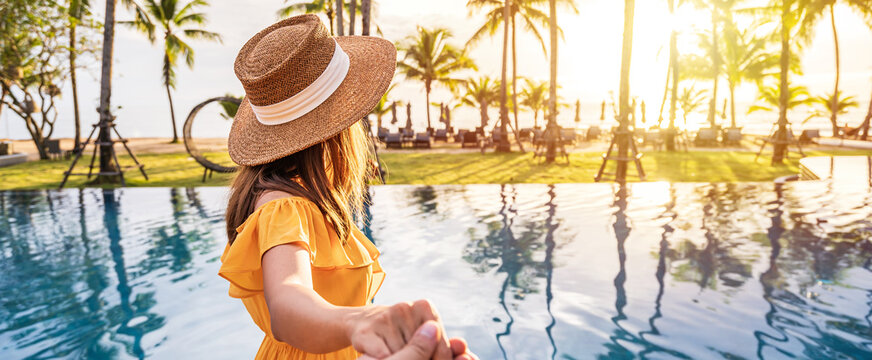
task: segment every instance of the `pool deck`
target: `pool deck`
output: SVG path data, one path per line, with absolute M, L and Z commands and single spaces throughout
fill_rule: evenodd
M 804 158 L 800 160 L 800 177 L 804 180 L 823 180 L 827 179 L 840 180 L 848 180 L 855 181 L 859 179 L 865 179 L 872 184 L 872 156 L 814 156 Z

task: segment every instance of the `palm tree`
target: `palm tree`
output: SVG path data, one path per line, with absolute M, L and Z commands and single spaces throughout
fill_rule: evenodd
M 422 81 L 425 86 L 428 129 L 432 128 L 430 113 L 430 93 L 434 84 L 440 84 L 452 90 L 465 81 L 453 77 L 457 72 L 468 69 L 478 69 L 472 59 L 468 57 L 464 50 L 459 49 L 448 43 L 451 33 L 444 28 L 428 29 L 418 26 L 416 34 L 409 36 L 404 43 L 398 46 L 404 55 L 397 65 L 398 71 L 408 79 Z
M 76 72 L 77 43 L 78 39 L 76 31 L 79 24 L 84 20 L 86 16 L 90 16 L 90 0 L 70 0 L 68 9 L 69 23 L 68 27 L 69 37 L 69 64 L 71 85 L 72 89 L 74 124 L 75 128 L 74 141 L 74 148 L 77 152 L 81 145 L 81 126 L 78 97 Z
M 557 65 L 558 45 L 557 41 L 558 35 L 557 15 L 556 4 L 557 0 L 549 0 L 549 37 L 551 48 L 551 52 L 549 58 L 549 83 L 548 114 L 545 134 L 546 144 L 546 163 L 552 163 L 556 157 L 556 141 L 559 135 L 556 122 L 557 106 L 557 73 L 558 69 Z
M 337 33 L 336 35 L 340 36 L 344 36 L 344 24 L 343 15 L 345 6 L 343 0 L 336 0 L 335 5 L 335 9 L 339 9 L 339 11 L 336 11 L 336 17 Z
M 750 81 L 756 82 L 759 87 L 765 76 L 770 75 L 772 70 L 778 65 L 778 55 L 768 51 L 769 40 L 755 35 L 757 29 L 756 24 L 740 30 L 734 21 L 729 21 L 724 24 L 724 60 L 723 65 L 729 91 L 730 99 L 731 127 L 736 128 L 735 87 L 743 82 Z
M 697 90 L 692 86 L 683 88 L 680 96 L 677 100 L 678 105 L 681 107 L 685 126 L 687 125 L 687 115 L 694 112 L 703 105 L 706 99 L 706 90 L 703 89 Z
M 484 0 L 468 0 L 467 7 L 474 11 L 486 10 L 486 21 L 471 37 L 467 42 L 467 46 L 473 45 L 482 39 L 485 35 L 494 36 L 499 28 L 508 19 L 510 28 L 512 47 L 512 101 L 518 105 L 516 85 L 517 81 L 517 57 L 516 40 L 517 36 L 516 23 L 519 17 L 526 30 L 531 32 L 541 45 L 543 54 L 547 56 L 547 51 L 545 41 L 538 27 L 545 26 L 549 23 L 549 16 L 538 8 L 544 1 L 539 0 Z M 578 11 L 574 0 L 557 0 L 577 14 Z M 516 106 L 513 109 L 515 128 L 518 129 L 518 110 Z M 558 26 L 558 31 L 562 36 L 562 31 Z M 504 13 L 508 7 L 508 16 Z
M 361 4 L 360 8 L 361 14 L 361 24 L 362 28 L 361 31 L 361 35 L 366 36 L 370 36 L 370 28 L 371 12 L 372 0 L 361 0 Z
M 540 110 L 546 110 L 546 101 L 549 85 L 547 81 L 538 81 L 524 78 L 526 87 L 523 89 L 521 94 L 522 98 L 519 104 L 533 111 L 534 115 L 534 127 L 538 129 L 538 114 Z
M 483 76 L 478 78 L 471 78 L 466 81 L 466 85 L 465 92 L 460 100 L 462 104 L 478 108 L 480 111 L 481 120 L 480 124 L 483 129 L 487 127 L 489 121 L 488 110 L 489 105 L 498 99 L 500 86 L 498 82 L 487 76 Z
M 178 137 L 171 90 L 175 88 L 175 69 L 179 56 L 183 56 L 188 67 L 193 69 L 194 59 L 194 50 L 185 40 L 205 40 L 222 42 L 219 34 L 202 29 L 207 22 L 205 13 L 196 12 L 198 8 L 208 6 L 206 0 L 193 0 L 181 7 L 176 0 L 145 0 L 145 7 L 149 14 L 154 19 L 151 24 L 137 24 L 138 19 L 134 21 L 124 23 L 140 29 L 144 26 L 154 28 L 159 25 L 163 34 L 164 46 L 162 80 L 165 87 L 169 102 L 173 135 L 172 143 L 178 143 Z M 154 42 L 155 38 L 153 32 L 145 31 L 150 41 Z
M 371 112 L 371 114 L 375 115 L 377 119 L 377 129 L 382 129 L 382 119 L 384 115 L 391 111 L 391 107 L 394 102 L 389 101 L 390 92 L 395 88 L 397 84 L 395 83 L 388 88 L 382 96 L 375 108 Z
M 836 97 L 831 94 L 815 97 L 810 99 L 810 103 L 818 107 L 811 115 L 802 122 L 804 122 L 817 117 L 827 117 L 833 114 L 841 115 L 847 113 L 848 109 L 859 105 L 853 96 L 848 96 L 844 97 L 840 90 Z
M 673 28 L 670 35 L 670 54 L 669 71 L 672 77 L 670 109 L 668 130 L 665 137 L 665 146 L 668 151 L 675 151 L 675 140 L 676 134 L 675 125 L 677 102 L 677 92 L 679 80 L 679 51 L 677 45 L 677 30 Z M 668 3 L 670 15 L 674 16 L 675 12 L 675 5 L 676 0 L 668 0 Z M 667 86 L 669 86 L 669 74 L 667 74 Z M 679 0 L 679 7 L 683 1 Z
M 101 123 L 110 123 L 115 119 L 111 112 L 111 81 L 113 58 L 115 14 L 115 0 L 107 0 L 104 13 L 103 36 L 101 63 L 101 77 L 100 100 L 98 111 Z M 97 182 L 102 183 L 116 182 L 118 178 L 108 175 L 99 175 L 112 173 L 119 169 L 115 169 L 112 159 L 114 152 L 112 145 L 110 128 L 102 125 L 98 133 L 99 151 L 99 171 L 97 177 Z M 132 0 L 122 0 L 122 4 L 127 8 L 133 10 L 139 30 L 153 33 L 153 27 L 148 26 L 151 22 L 146 11 Z
M 283 19 L 292 16 L 293 14 L 302 12 L 307 14 L 318 13 L 324 13 L 328 19 L 331 35 L 334 35 L 334 15 L 338 15 L 334 12 L 333 0 L 314 0 L 310 1 L 297 2 L 280 8 L 277 12 L 278 17 Z
M 748 113 L 759 111 L 768 111 L 772 112 L 779 110 L 783 107 L 787 110 L 791 110 L 799 106 L 810 105 L 816 101 L 809 94 L 808 89 L 804 86 L 798 85 L 790 86 L 787 96 L 782 96 L 780 91 L 781 87 L 772 85 L 760 87 L 757 100 L 759 102 L 749 107 Z M 783 102 L 785 98 L 787 102 Z
M 633 32 L 634 12 L 635 0 L 625 0 L 622 52 L 621 70 L 620 75 L 619 112 L 619 130 L 620 136 L 624 137 L 631 136 L 629 132 L 629 98 L 630 94 L 629 85 L 629 76 L 632 48 Z M 629 154 L 629 146 L 632 139 L 623 138 L 618 140 L 618 156 L 622 159 L 627 159 Z M 627 172 L 627 161 L 617 160 L 616 179 L 619 183 L 625 181 Z M 552 83 L 552 88 L 556 85 Z

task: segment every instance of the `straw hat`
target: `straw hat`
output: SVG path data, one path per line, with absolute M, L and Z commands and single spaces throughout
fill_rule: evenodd
M 294 153 L 332 137 L 366 116 L 376 105 L 390 84 L 396 65 L 396 49 L 392 43 L 380 38 L 360 36 L 332 37 L 316 15 L 301 15 L 281 21 L 259 32 L 242 47 L 235 61 L 234 70 L 246 93 L 234 119 L 228 143 L 231 159 L 239 165 L 250 166 L 268 163 Z

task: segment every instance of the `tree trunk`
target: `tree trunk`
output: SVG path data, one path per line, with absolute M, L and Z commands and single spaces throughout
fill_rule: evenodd
M 177 132 L 176 122 L 174 114 L 174 107 L 169 84 L 165 84 L 166 92 L 168 97 L 171 116 L 171 120 L 173 132 L 173 138 L 171 143 L 178 143 L 178 139 Z
M 549 29 L 551 53 L 549 57 L 550 67 L 548 110 L 548 114 L 545 131 L 546 147 L 546 152 L 545 156 L 547 164 L 553 162 L 556 157 L 556 143 L 554 137 L 557 130 L 556 126 L 557 100 L 557 68 L 558 64 L 557 59 L 558 54 L 557 31 L 557 21 L 556 0 L 549 0 Z M 548 141 L 550 136 L 552 141 Z
M 81 145 L 81 128 L 79 107 L 77 90 L 76 67 L 76 25 L 71 23 L 69 30 L 69 42 L 70 52 L 69 56 L 70 74 L 73 100 L 74 120 L 75 131 L 74 134 L 74 148 L 77 152 Z
M 357 0 L 351 0 L 350 2 L 349 15 L 349 35 L 354 35 L 355 33 L 355 24 L 357 5 Z
M 629 130 L 629 113 L 630 109 L 629 102 L 629 78 L 632 47 L 634 12 L 634 0 L 626 0 L 624 14 L 624 26 L 620 80 L 619 111 L 619 129 L 616 138 L 618 145 L 618 156 L 622 159 L 617 162 L 616 181 L 623 183 L 626 180 L 628 161 L 622 161 L 628 158 L 629 146 L 631 140 Z
M 370 34 L 371 6 L 371 0 L 361 0 L 361 24 L 362 28 L 361 31 L 361 35 L 365 36 L 369 36 Z
M 334 21 L 335 15 L 334 17 L 334 12 L 328 9 L 326 12 L 326 16 L 328 17 L 328 20 L 330 28 L 330 35 L 333 36 L 335 35 L 334 25 Z
M 514 121 L 515 130 L 517 131 L 521 128 L 519 126 L 518 115 L 518 107 L 516 86 L 517 84 L 517 59 L 516 36 L 516 24 L 515 20 L 516 16 L 513 14 L 511 15 L 512 49 L 512 68 L 513 72 L 512 77 L 512 102 Z
M 487 111 L 488 113 L 488 105 L 485 101 L 483 104 L 482 102 L 480 108 L 481 122 L 480 126 L 481 125 L 482 129 L 486 129 L 489 121 Z
M 677 45 L 677 31 L 673 30 L 670 37 L 670 63 L 672 75 L 672 82 L 670 106 L 669 123 L 666 138 L 666 147 L 667 151 L 675 151 L 675 140 L 677 132 L 675 125 L 677 110 L 677 93 L 680 79 L 679 78 L 679 53 Z M 674 0 L 670 0 L 669 3 L 670 14 L 674 14 Z
M 112 161 L 114 150 L 111 141 L 110 125 L 114 120 L 110 107 L 111 91 L 112 61 L 113 57 L 114 39 L 115 11 L 116 0 L 106 0 L 106 5 L 104 23 L 101 66 L 101 86 L 99 112 L 101 125 L 98 136 L 99 144 L 99 173 L 114 172 L 118 170 Z M 113 183 L 119 180 L 118 176 L 97 175 L 97 181 L 101 183 Z
M 504 33 L 502 59 L 500 93 L 500 125 L 501 135 L 497 149 L 499 152 L 511 152 L 510 145 L 507 140 L 507 130 L 509 118 L 508 116 L 507 81 L 507 60 L 508 50 L 509 28 L 508 20 L 510 15 L 510 10 L 511 0 L 506 0 L 503 7 Z
M 840 137 L 839 127 L 837 121 L 839 93 L 840 67 L 840 58 L 839 43 L 834 15 L 834 3 L 830 4 L 831 23 L 833 34 L 835 58 L 835 83 L 833 93 L 831 100 L 831 115 L 830 120 L 832 124 L 833 134 L 834 137 Z
M 534 112 L 534 128 L 538 128 L 538 109 L 535 109 Z
M 737 126 L 736 116 L 735 99 L 735 84 L 733 80 L 728 81 L 728 85 L 730 94 L 730 102 L 731 122 L 731 128 L 736 128 Z
M 431 84 L 428 80 L 425 84 L 426 100 L 426 104 L 425 109 L 426 107 L 427 121 L 427 130 L 428 132 L 431 127 L 430 102 Z
M 787 152 L 787 114 L 789 99 L 789 84 L 788 80 L 789 72 L 790 54 L 789 33 L 790 29 L 788 25 L 790 22 L 790 8 L 792 4 L 792 0 L 781 0 L 781 53 L 780 62 L 779 109 L 778 128 L 775 134 L 775 143 L 773 147 L 773 151 L 772 164 L 782 164 Z
M 718 29 L 717 25 L 718 21 L 717 16 L 717 8 L 713 6 L 712 11 L 712 52 L 713 56 L 712 63 L 713 67 L 712 71 L 713 87 L 709 110 L 708 119 L 711 128 L 715 129 L 716 125 L 717 103 L 717 95 L 719 75 L 720 65 L 720 60 L 717 31 Z
M 337 36 L 344 36 L 344 0 L 336 0 L 335 10 L 336 16 Z
M 860 137 L 861 140 L 865 141 L 867 140 L 870 126 L 870 123 L 872 123 L 872 98 L 870 98 L 867 114 L 862 125 L 861 124 L 862 129 L 862 133 Z

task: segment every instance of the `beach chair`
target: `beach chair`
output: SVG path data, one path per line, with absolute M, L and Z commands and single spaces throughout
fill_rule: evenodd
M 387 135 L 390 133 L 388 129 L 383 127 L 381 127 L 378 129 L 377 136 L 379 141 L 384 142 L 385 142 Z
M 448 131 L 445 129 L 437 129 L 435 133 L 433 140 L 435 141 L 439 141 L 448 142 Z
M 717 133 L 715 129 L 709 128 L 703 128 L 698 131 L 696 138 L 694 142 L 696 146 L 711 146 L 717 143 Z
M 469 132 L 469 130 L 465 129 L 460 129 L 454 135 L 454 142 L 457 143 L 462 143 L 463 141 L 463 137 L 465 133 Z
M 64 153 L 60 146 L 60 140 L 56 139 L 50 139 L 45 142 L 46 151 L 50 158 L 59 159 L 64 156 Z
M 431 138 L 429 133 L 425 132 L 426 133 L 417 133 L 413 144 L 414 148 L 419 149 L 431 149 Z
M 816 129 L 806 129 L 808 130 L 803 130 L 800 136 L 799 141 L 803 144 L 810 144 L 814 141 L 812 140 L 820 137 L 820 130 Z
M 575 145 L 577 141 L 577 134 L 573 128 L 560 128 L 560 138 L 561 142 L 565 145 Z
M 11 151 L 10 150 L 10 143 L 6 142 L 0 142 L 0 156 L 5 155 L 10 155 Z
M 410 142 L 414 140 L 415 134 L 414 130 L 410 128 L 404 128 L 401 133 L 402 141 L 405 142 Z
M 532 141 L 533 129 L 529 128 L 524 128 L 519 131 L 519 132 L 518 136 L 520 141 Z
M 399 133 L 389 133 L 385 139 L 386 148 L 391 149 L 401 149 L 403 146 L 402 135 Z
M 590 141 L 598 139 L 601 135 L 602 131 L 600 127 L 595 125 L 588 128 L 586 135 L 586 141 Z
M 740 145 L 743 137 L 741 128 L 724 128 L 723 140 L 724 144 L 731 145 Z
M 435 129 L 431 127 L 427 127 L 425 132 L 431 136 L 433 136 L 435 133 Z
M 462 148 L 476 148 L 480 147 L 478 135 L 476 132 L 467 131 L 461 130 L 463 135 L 461 145 Z
M 659 128 L 654 130 L 648 130 L 645 134 L 643 138 L 644 140 L 644 144 L 652 146 L 653 149 L 659 151 L 664 143 L 664 138 L 663 133 Z

